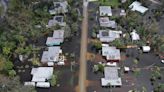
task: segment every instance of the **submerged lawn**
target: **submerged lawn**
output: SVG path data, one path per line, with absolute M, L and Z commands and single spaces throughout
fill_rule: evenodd
M 101 5 L 105 5 L 114 7 L 118 7 L 120 5 L 119 0 L 99 0 L 99 1 Z

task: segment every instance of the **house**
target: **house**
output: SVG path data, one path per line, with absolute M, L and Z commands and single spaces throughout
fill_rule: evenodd
M 102 78 L 101 79 L 101 84 L 103 87 L 106 86 L 114 86 L 114 87 L 118 86 L 122 86 L 122 82 L 121 78 L 118 73 L 118 70 L 121 68 L 117 67 L 105 67 L 104 70 L 104 76 L 106 77 Z
M 100 16 L 112 16 L 112 11 L 111 6 L 99 6 L 99 10 Z
M 109 18 L 107 17 L 100 17 L 99 20 L 100 26 L 103 27 L 108 27 L 113 28 L 113 29 L 117 27 L 117 25 L 115 21 L 113 20 L 109 20 Z
M 43 52 L 41 60 L 42 63 L 47 63 L 51 65 L 48 66 L 53 66 L 54 63 L 63 62 L 63 64 L 65 59 L 63 55 L 62 56 L 62 51 L 60 47 L 61 46 L 56 46 L 52 47 L 48 47 L 48 51 L 43 51 Z M 50 63 L 50 62 L 51 62 L 52 63 Z
M 102 47 L 102 56 L 104 56 L 107 60 L 108 61 L 113 61 L 111 62 L 115 61 L 114 62 L 116 61 L 117 62 L 121 60 L 120 50 L 118 49 L 115 48 L 117 47 L 108 46 L 104 46 L 106 47 Z
M 118 31 L 108 30 L 99 30 L 99 34 L 97 36 L 100 40 L 102 42 L 111 42 L 118 38 L 120 38 L 120 36 L 122 33 L 122 31 Z
M 148 11 L 148 8 L 145 7 L 141 5 L 141 3 L 137 1 L 135 1 L 128 7 L 133 11 L 137 11 L 143 14 L 147 11 Z
M 51 18 L 48 23 L 49 24 L 45 26 L 49 28 L 57 25 L 62 26 L 66 26 L 66 22 L 64 22 L 64 16 L 54 16 L 52 20 Z
M 31 73 L 32 76 L 32 80 L 30 81 L 35 82 L 44 82 L 50 79 L 51 79 L 51 78 L 53 74 L 53 67 L 39 67 L 37 68 L 32 68 Z
M 133 30 L 130 34 L 133 41 L 141 40 L 140 39 L 139 33 L 138 35 L 136 32 L 136 30 Z
M 151 50 L 150 46 L 142 46 L 143 53 L 144 52 L 149 52 Z
M 48 37 L 46 43 L 47 47 L 48 46 L 61 45 L 59 44 L 63 43 L 64 39 L 64 30 L 54 30 L 53 35 L 53 37 Z
M 67 13 L 68 11 L 68 2 L 66 1 L 62 1 L 64 2 L 53 2 L 54 6 L 49 9 L 49 13 L 52 15 L 63 13 Z

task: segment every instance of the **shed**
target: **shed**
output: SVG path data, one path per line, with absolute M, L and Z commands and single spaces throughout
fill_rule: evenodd
M 37 87 L 49 88 L 50 87 L 50 83 L 48 82 L 37 82 L 36 84 L 36 88 Z
M 27 86 L 35 86 L 35 82 L 24 82 L 24 85 Z
M 124 69 L 125 72 L 129 72 L 130 70 L 130 68 L 125 66 Z
M 144 52 L 149 52 L 151 50 L 150 46 L 142 46 L 143 53 Z
M 140 40 L 140 38 L 139 34 L 137 34 L 136 30 L 133 30 L 130 34 L 133 41 Z

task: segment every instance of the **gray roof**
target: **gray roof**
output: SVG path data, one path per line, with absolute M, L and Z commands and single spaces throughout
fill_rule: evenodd
M 101 17 L 100 19 L 99 17 L 99 22 L 101 27 L 105 27 L 116 28 L 117 26 L 116 22 L 113 20 L 109 20 L 109 18 L 107 17 Z
M 53 2 L 54 6 L 54 8 L 49 10 L 49 13 L 53 15 L 55 14 L 66 13 L 68 12 L 68 5 L 67 1 L 62 1 L 64 2 Z
M 122 34 L 122 31 L 118 31 L 108 30 L 99 30 L 99 32 L 98 37 L 99 37 L 101 42 L 111 42 L 117 38 L 120 38 L 120 34 Z
M 104 69 L 104 73 L 105 79 L 109 79 L 114 80 L 119 78 L 118 73 L 118 67 L 105 67 Z
M 62 53 L 62 51 L 60 47 L 61 46 L 54 46 L 52 47 L 48 47 L 48 51 L 45 51 L 43 52 L 41 62 L 45 63 L 50 62 L 58 62 L 59 60 L 60 55 L 59 57 L 60 53 Z
M 105 56 L 107 60 L 120 60 L 121 59 L 120 50 L 118 49 L 115 48 L 117 47 L 113 47 L 106 46 L 102 47 L 102 56 Z
M 111 6 L 99 6 L 99 10 L 100 16 L 112 16 L 112 13 Z
M 53 37 L 48 37 L 46 43 L 48 46 L 59 45 L 62 43 L 63 43 L 64 39 L 64 30 L 54 30 Z
M 104 76 L 106 77 L 102 78 L 101 77 L 101 82 L 102 86 L 108 86 L 110 84 L 112 86 L 121 86 L 122 84 L 121 77 L 119 77 L 118 70 L 119 69 L 121 68 L 118 67 L 105 67 L 104 70 Z
M 66 24 L 66 22 L 64 22 L 64 16 L 54 16 L 52 20 L 51 18 L 48 23 L 47 27 L 51 27 L 56 25 L 57 24 L 61 26 L 65 26 Z

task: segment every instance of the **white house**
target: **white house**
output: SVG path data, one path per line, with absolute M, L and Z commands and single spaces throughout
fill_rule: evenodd
M 107 17 L 101 17 L 100 16 L 99 21 L 101 27 L 105 27 L 116 28 L 117 26 L 116 22 L 113 20 L 109 20 L 109 18 Z
M 51 79 L 51 78 L 53 74 L 53 67 L 40 67 L 36 68 L 32 68 L 31 75 L 33 75 L 32 80 L 32 82 L 45 82 L 47 80 Z
M 100 16 L 112 16 L 112 11 L 111 6 L 99 6 L 99 12 Z
M 138 35 L 136 32 L 136 30 L 133 30 L 130 34 L 133 41 L 141 40 L 140 39 L 139 33 Z
M 145 7 L 141 5 L 141 3 L 137 1 L 135 1 L 128 7 L 133 11 L 137 11 L 143 14 L 147 11 L 148 11 L 148 8 Z
M 118 49 L 115 48 L 117 47 L 105 46 L 103 47 L 102 48 L 102 56 L 106 57 L 107 61 L 116 61 L 117 62 L 121 60 L 121 57 L 120 50 Z
M 99 34 L 97 36 L 100 40 L 102 42 L 111 42 L 118 38 L 120 38 L 120 36 L 122 33 L 122 31 L 118 31 L 108 30 L 99 30 Z
M 64 39 L 64 30 L 54 30 L 53 35 L 53 37 L 48 37 L 46 43 L 46 45 L 50 46 L 57 45 L 61 45 L 59 44 L 63 43 Z
M 68 2 L 66 1 L 62 1 L 64 2 L 53 2 L 54 6 L 50 9 L 49 8 L 49 13 L 52 15 L 63 13 L 67 13 L 68 11 Z
M 101 79 L 101 85 L 104 86 L 122 86 L 122 82 L 121 78 L 118 74 L 118 69 L 121 69 L 118 67 L 105 67 L 104 70 L 104 76 L 106 77 L 102 78 Z

